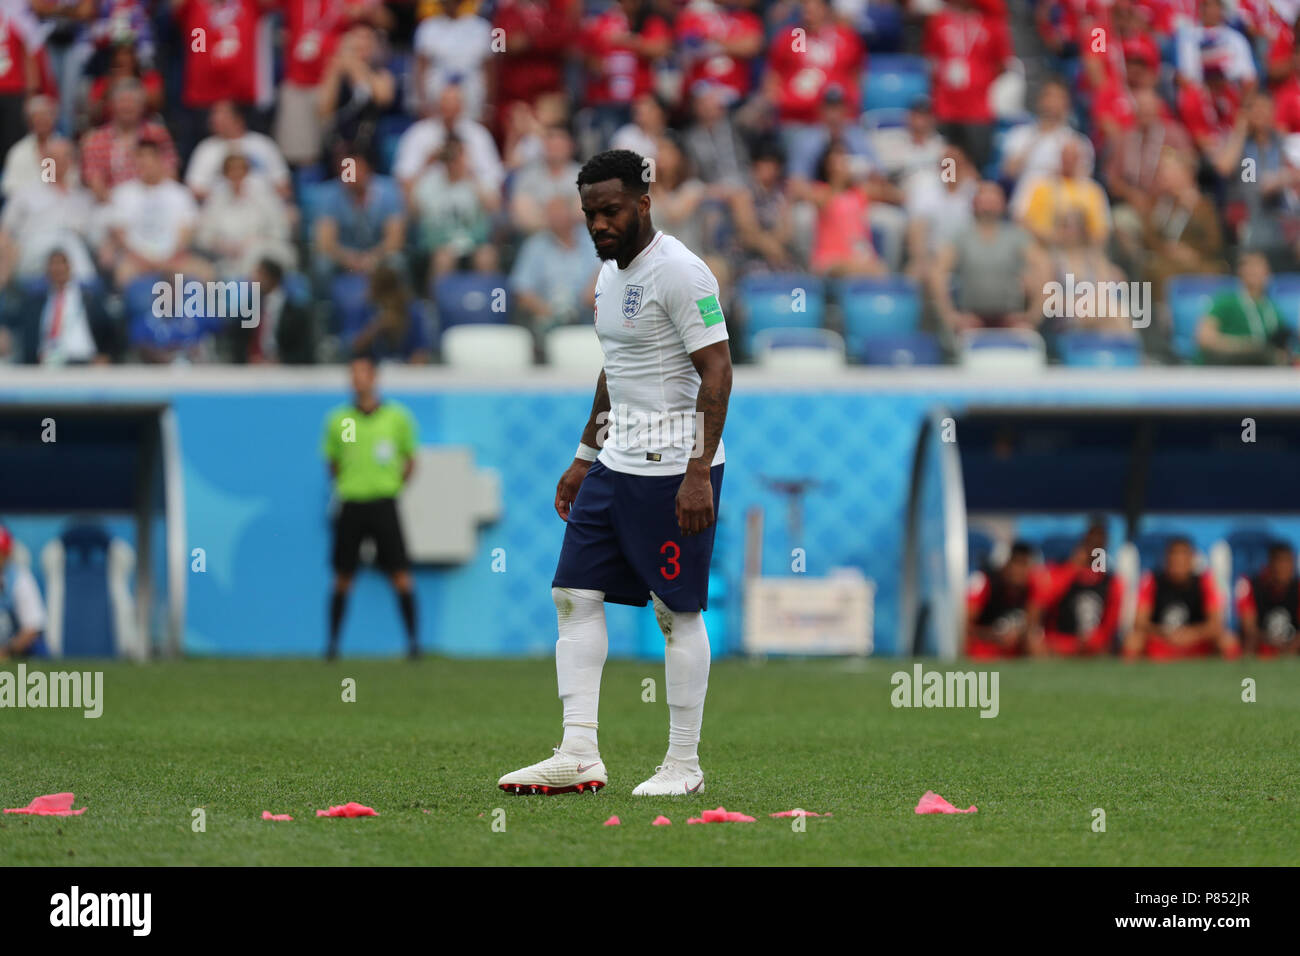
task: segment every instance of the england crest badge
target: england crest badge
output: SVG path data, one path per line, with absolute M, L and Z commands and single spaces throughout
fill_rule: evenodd
M 622 314 L 625 320 L 631 320 L 639 313 L 642 303 L 644 287 L 640 285 L 629 285 L 625 287 L 625 292 L 622 304 Z

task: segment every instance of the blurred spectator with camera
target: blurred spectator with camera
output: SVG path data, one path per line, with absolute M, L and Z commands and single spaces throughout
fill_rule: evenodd
M 464 143 L 453 136 L 444 141 L 440 162 L 427 168 L 413 187 L 411 201 L 422 249 L 430 256 L 430 272 L 435 278 L 463 268 L 489 273 L 497 268 L 497 249 L 490 243 L 491 219 L 500 207 L 500 195 L 498 191 L 484 189 L 470 171 Z
M 234 152 L 241 155 L 252 172 L 274 188 L 283 199 L 291 196 L 291 184 L 289 170 L 274 140 L 265 134 L 250 131 L 239 108 L 227 99 L 213 105 L 209 115 L 209 125 L 212 135 L 199 143 L 190 158 L 184 181 L 198 202 L 202 202 L 225 173 L 225 159 Z

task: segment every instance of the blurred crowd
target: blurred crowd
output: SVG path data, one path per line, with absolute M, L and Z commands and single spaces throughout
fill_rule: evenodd
M 730 323 L 743 326 L 746 276 L 794 273 L 835 280 L 906 275 L 922 293 L 926 329 L 947 343 L 968 329 L 1072 327 L 1137 337 L 1152 360 L 1171 360 L 1164 292 L 1174 275 L 1238 273 L 1241 285 L 1209 302 L 1195 335 L 1200 362 L 1290 363 L 1297 319 L 1270 297 L 1272 276 L 1300 269 L 1300 55 L 1295 44 L 1296 0 L 1041 0 L 1009 11 L 1004 0 L 405 0 L 0 0 L 0 288 L 0 360 L 61 363 L 124 361 L 320 362 L 363 349 L 399 362 L 436 360 L 440 279 L 457 275 L 500 276 L 510 321 L 534 332 L 589 321 L 597 259 L 586 235 L 574 183 L 580 161 L 605 148 L 629 148 L 651 160 L 654 223 L 703 256 L 718 277 Z M 177 274 L 196 281 L 257 281 L 261 298 L 257 326 L 194 320 L 181 329 L 150 311 L 150 287 Z M 1067 283 L 1149 282 L 1157 309 L 1149 329 L 1127 312 L 1058 316 L 1047 306 L 1048 288 Z M 895 109 L 870 108 L 874 61 L 923 64 L 921 92 Z

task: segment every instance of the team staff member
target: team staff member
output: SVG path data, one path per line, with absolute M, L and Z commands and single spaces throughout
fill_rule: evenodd
M 12 559 L 13 537 L 5 527 L 0 526 L 0 662 L 11 657 L 34 656 L 47 656 L 42 634 L 46 625 L 46 612 L 36 580 L 27 568 L 18 566 Z
M 396 498 L 414 469 L 414 456 L 418 441 L 416 421 L 408 409 L 397 402 L 380 399 L 377 389 L 377 371 L 373 357 L 359 354 L 349 363 L 354 401 L 331 412 L 327 418 L 323 440 L 323 454 L 327 460 L 341 506 L 335 522 L 333 550 L 334 585 L 330 603 L 328 660 L 337 656 L 340 628 L 352 582 L 358 566 L 362 542 L 368 538 L 375 542 L 378 567 L 388 576 L 397 594 L 408 641 L 408 657 L 418 657 L 416 610 L 410 567 L 398 514 Z
M 1261 657 L 1275 657 L 1281 654 L 1295 654 L 1300 647 L 1297 634 L 1300 629 L 1300 579 L 1296 576 L 1295 554 L 1289 545 L 1278 541 L 1269 547 L 1267 562 L 1262 570 L 1253 578 L 1242 577 L 1237 583 L 1237 609 L 1246 651 Z
M 1001 569 L 991 573 L 977 572 L 972 575 L 967 594 L 967 655 L 976 659 L 1012 658 L 1025 655 L 1028 647 L 1028 627 L 1027 608 L 1032 577 L 1032 549 L 1027 543 L 1015 542 L 1008 559 Z
M 1123 592 L 1123 579 L 1099 565 L 1097 558 L 1104 558 L 1107 541 L 1106 526 L 1101 523 L 1093 523 L 1065 562 L 1048 565 L 1037 576 L 1028 604 L 1030 652 L 1036 655 L 1078 656 L 1104 653 L 1111 647 L 1117 628 Z
M 1195 552 L 1189 539 L 1180 536 L 1172 539 L 1167 546 L 1163 569 L 1144 574 L 1140 585 L 1135 623 L 1125 643 L 1124 656 L 1131 659 L 1142 655 L 1160 660 L 1208 656 L 1216 652 L 1229 659 L 1240 657 L 1240 646 L 1234 634 L 1225 627 L 1222 596 L 1209 571 L 1197 574 L 1194 567 Z

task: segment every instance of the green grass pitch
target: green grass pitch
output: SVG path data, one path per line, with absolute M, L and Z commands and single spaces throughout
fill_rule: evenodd
M 104 714 L 94 721 L 72 711 L 0 709 L 0 807 L 21 806 L 40 794 L 71 790 L 89 811 L 75 819 L 0 815 L 0 863 L 11 865 L 874 864 L 1006 864 L 1157 865 L 1296 864 L 1300 858 L 1300 661 L 1126 665 L 1119 662 L 1020 662 L 1000 666 L 1000 715 L 984 720 L 976 710 L 896 709 L 890 705 L 890 674 L 912 666 L 903 660 L 714 662 L 701 751 L 707 791 L 697 797 L 641 800 L 629 794 L 663 756 L 667 724 L 661 663 L 611 661 L 602 687 L 602 750 L 611 784 L 599 794 L 514 798 L 494 787 L 499 774 L 548 756 L 560 733 L 551 660 L 478 661 L 427 659 L 414 664 L 394 661 L 197 661 L 104 667 Z M 979 812 L 964 816 L 916 816 L 912 809 L 927 788 Z M 756 816 L 757 823 L 686 826 L 687 817 L 720 805 Z M 378 819 L 316 819 L 314 810 L 353 799 L 376 808 Z M 767 814 L 798 806 L 834 817 L 808 820 L 805 833 Z M 659 702 L 642 702 L 644 678 L 655 679 Z M 1245 677 L 1256 680 L 1257 703 L 1241 701 Z M 357 702 L 343 703 L 341 682 L 355 678 Z M 263 822 L 263 810 L 294 815 L 293 823 Z M 1106 833 L 1093 832 L 1093 808 L 1106 811 Z M 191 829 L 196 807 L 206 811 L 206 832 Z M 497 808 L 505 809 L 503 833 L 492 830 Z M 672 818 L 672 827 L 649 826 L 660 812 Z M 617 829 L 600 825 L 613 813 L 623 820 Z

